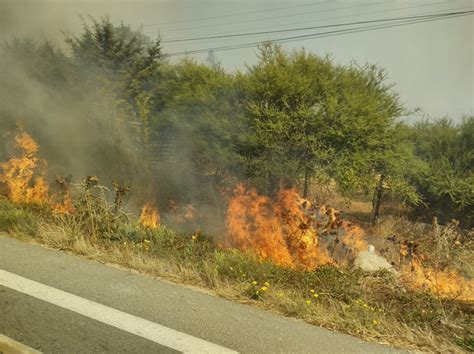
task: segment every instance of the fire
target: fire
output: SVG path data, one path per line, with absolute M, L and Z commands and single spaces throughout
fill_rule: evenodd
M 183 218 L 188 221 L 193 220 L 196 218 L 196 211 L 192 204 L 187 204 L 185 210 L 185 212 Z
M 184 206 L 180 206 L 176 201 L 172 200 L 171 199 L 168 203 L 168 208 L 176 224 L 182 224 L 196 219 L 196 211 L 193 205 L 192 204 L 188 204 Z
M 49 202 L 48 186 L 45 180 L 45 174 L 46 162 L 38 158 L 36 155 L 39 149 L 39 145 L 34 141 L 32 137 L 21 128 L 15 139 L 15 145 L 18 155 L 12 157 L 7 161 L 0 164 L 0 166 L 3 172 L 0 176 L 0 181 L 6 185 L 7 191 L 7 196 L 13 203 L 31 203 L 44 204 Z
M 468 302 L 474 302 L 474 280 L 468 280 L 463 277 L 456 271 L 439 271 L 429 267 L 424 267 L 419 259 L 413 259 L 410 266 L 402 267 L 402 280 L 414 288 L 425 289 L 443 298 L 451 299 L 455 299 Z
M 57 197 L 57 199 L 62 199 L 62 201 L 55 204 L 52 207 L 53 212 L 59 214 L 71 214 L 75 212 L 75 208 L 73 204 L 73 200 L 67 181 L 62 177 L 58 177 L 56 180 L 57 185 L 61 188 L 61 193 Z
M 330 256 L 327 249 L 327 244 L 320 236 L 328 228 L 334 229 L 340 225 L 339 219 L 329 218 L 325 229 L 321 229 L 323 218 L 320 212 L 315 209 L 309 201 L 299 196 L 296 190 L 292 189 L 281 190 L 273 202 L 269 197 L 260 195 L 253 189 L 247 189 L 240 183 L 234 190 L 234 196 L 229 200 L 226 221 L 227 233 L 231 246 L 236 247 L 244 251 L 252 252 L 265 259 L 269 259 L 277 264 L 293 268 L 312 269 L 324 264 L 335 263 L 335 259 Z M 344 233 L 343 242 L 346 242 L 348 247 L 360 247 L 364 242 L 358 239 L 364 235 L 359 229 L 347 227 Z M 331 220 L 331 225 L 327 225 Z
M 273 209 L 271 200 L 267 197 L 258 195 L 255 190 L 247 190 L 241 183 L 234 190 L 235 196 L 229 201 L 226 224 L 228 233 L 232 246 L 236 247 L 244 251 L 250 251 L 255 253 L 265 259 L 270 259 L 278 264 L 286 266 L 294 267 L 294 261 L 287 246 L 284 238 L 282 226 L 279 219 L 275 214 Z
M 353 251 L 358 252 L 366 251 L 368 248 L 368 244 L 365 240 L 365 232 L 360 226 L 352 224 L 344 220 L 342 223 L 341 227 L 344 231 L 344 236 L 341 242 L 347 247 Z
M 146 203 L 141 210 L 141 214 L 139 220 L 142 225 L 147 228 L 154 230 L 158 228 L 160 224 L 160 216 L 158 211 L 155 206 L 151 203 Z
M 279 191 L 274 205 L 274 209 L 282 227 L 286 244 L 294 259 L 294 263 L 301 268 L 309 269 L 313 269 L 317 266 L 324 264 L 332 263 L 333 261 L 327 252 L 326 248 L 320 246 L 320 242 L 316 228 L 315 219 L 315 215 L 308 212 L 312 204 L 305 199 L 300 197 L 295 189 L 288 189 Z
M 347 264 L 347 255 L 367 250 L 368 247 L 363 229 L 342 219 L 339 212 L 325 206 L 318 208 L 309 201 L 301 197 L 295 189 L 281 189 L 274 199 L 258 194 L 255 189 L 239 184 L 233 191 L 233 196 L 229 198 L 226 219 L 226 228 L 229 245 L 245 252 L 251 252 L 282 266 L 310 270 L 325 264 Z M 39 146 L 33 138 L 21 128 L 15 139 L 16 154 L 0 165 L 0 183 L 4 185 L 7 197 L 14 203 L 32 203 L 49 205 L 54 213 L 75 213 L 72 195 L 67 182 L 64 178 L 57 178 L 56 182 L 60 189 L 58 193 L 49 194 L 49 187 L 46 181 L 46 162 L 38 157 Z M 425 289 L 443 298 L 474 302 L 474 280 L 465 278 L 457 271 L 438 270 L 423 265 L 422 256 L 414 253 L 409 244 L 400 244 L 399 254 L 404 258 L 410 258 L 410 265 L 400 265 L 401 280 L 413 288 Z M 156 207 L 150 202 L 143 206 L 139 220 L 144 227 L 154 230 L 160 227 L 160 215 Z M 199 216 L 192 205 L 179 206 L 176 202 L 170 201 L 169 208 L 177 223 L 191 222 Z M 97 177 L 88 177 L 87 184 L 97 183 Z M 193 241 L 199 238 L 200 230 L 192 236 Z

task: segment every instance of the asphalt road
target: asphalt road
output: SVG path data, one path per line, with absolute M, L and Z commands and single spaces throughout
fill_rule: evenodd
M 98 352 L 167 353 L 184 351 L 197 352 L 223 352 L 230 350 L 245 353 L 391 353 L 396 351 L 388 347 L 369 343 L 353 337 L 334 332 L 248 306 L 234 303 L 187 287 L 140 275 L 62 252 L 0 236 L 0 333 L 30 347 L 46 353 L 94 353 Z

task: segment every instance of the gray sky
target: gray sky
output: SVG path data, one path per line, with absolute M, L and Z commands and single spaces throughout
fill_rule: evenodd
M 40 0 L 22 1 L 0 0 L 0 5 L 7 5 L 7 11 L 0 10 L 0 29 L 4 37 L 11 34 L 61 38 L 60 30 L 74 32 L 80 29 L 79 15 L 110 16 L 113 22 L 123 22 L 135 26 L 143 25 L 143 31 L 155 39 L 159 33 L 163 40 L 214 35 L 306 27 L 396 17 L 474 9 L 474 0 L 329 0 L 281 0 L 275 1 L 263 0 L 245 1 L 227 0 L 142 0 L 131 1 L 115 0 Z M 378 64 L 388 71 L 390 81 L 396 83 L 396 88 L 409 108 L 421 107 L 422 111 L 434 117 L 449 116 L 459 120 L 464 114 L 474 114 L 474 16 L 456 18 L 367 32 L 285 43 L 284 48 L 298 48 L 304 46 L 307 50 L 324 55 L 329 53 L 337 62 L 348 63 L 353 60 Z M 164 44 L 164 50 L 168 53 L 238 44 L 331 30 L 331 28 L 267 35 Z M 214 53 L 218 59 L 227 70 L 245 69 L 245 65 L 257 62 L 255 47 Z M 208 53 L 194 55 L 199 61 L 205 61 Z

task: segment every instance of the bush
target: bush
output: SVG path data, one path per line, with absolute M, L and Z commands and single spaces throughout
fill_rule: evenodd
M 415 154 L 429 165 L 428 171 L 415 182 L 418 191 L 424 200 L 424 204 L 415 208 L 414 214 L 427 220 L 434 215 L 443 223 L 453 218 L 460 220 L 462 225 L 467 228 L 471 227 L 474 214 L 474 176 L 473 153 L 474 117 L 466 117 L 461 123 L 457 124 L 446 118 L 436 121 L 424 121 L 417 124 L 413 127 L 413 138 L 416 148 Z

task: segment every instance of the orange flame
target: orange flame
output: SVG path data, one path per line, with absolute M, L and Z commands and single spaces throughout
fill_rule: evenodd
M 193 205 L 191 204 L 187 204 L 185 210 L 184 216 L 183 216 L 185 220 L 190 221 L 190 220 L 194 220 L 196 217 L 196 211 Z
M 345 233 L 341 242 L 345 245 L 350 249 L 356 252 L 362 252 L 368 250 L 368 243 L 364 240 L 365 235 L 365 231 L 358 225 L 354 225 L 344 220 L 341 226 Z
M 15 138 L 15 147 L 18 152 L 18 156 L 11 157 L 8 161 L 4 162 L 0 166 L 3 172 L 0 176 L 0 181 L 6 185 L 7 189 L 7 196 L 13 203 L 32 203 L 43 204 L 49 202 L 48 190 L 48 186 L 45 180 L 44 173 L 46 165 L 45 161 L 40 160 L 36 155 L 40 146 L 20 127 L 20 132 Z
M 173 200 L 169 200 L 168 204 L 168 208 L 172 215 L 174 220 L 177 224 L 181 224 L 194 220 L 196 217 L 196 211 L 193 205 L 192 204 L 188 204 L 184 206 L 180 206 L 177 202 Z
M 314 215 L 307 213 L 307 207 L 312 204 L 300 196 L 295 189 L 288 189 L 279 191 L 274 205 L 274 209 L 283 229 L 285 241 L 288 249 L 292 255 L 295 264 L 302 268 L 309 269 L 313 269 L 317 266 L 333 262 L 326 249 L 320 246 L 318 235 L 314 222 Z
M 62 191 L 57 197 L 58 200 L 60 197 L 63 201 L 55 203 L 52 207 L 53 212 L 57 214 L 71 214 L 75 212 L 75 208 L 73 204 L 73 199 L 68 185 L 65 179 L 61 177 L 56 178 L 56 183 L 61 187 Z
M 236 247 L 244 251 L 255 253 L 264 259 L 269 259 L 277 264 L 293 268 L 313 269 L 317 266 L 334 262 L 325 248 L 320 245 L 314 216 L 306 211 L 311 203 L 298 195 L 295 189 L 280 190 L 274 202 L 268 197 L 260 195 L 253 189 L 247 189 L 240 183 L 234 190 L 234 196 L 229 200 L 226 221 L 227 233 L 231 246 Z
M 255 253 L 265 259 L 271 259 L 276 263 L 281 265 L 293 267 L 294 263 L 284 239 L 282 227 L 278 218 L 274 213 L 272 209 L 272 203 L 268 197 L 258 195 L 255 190 L 247 190 L 241 183 L 234 190 L 235 196 L 229 200 L 226 223 L 228 236 L 230 237 L 232 246 L 236 247 L 244 251 L 250 251 Z
M 139 221 L 143 226 L 152 230 L 154 230 L 158 228 L 160 223 L 160 216 L 158 211 L 155 206 L 151 203 L 147 203 L 142 207 L 140 216 Z
M 474 302 L 474 280 L 467 280 L 456 271 L 439 271 L 429 267 L 424 267 L 418 259 L 413 259 L 410 266 L 402 268 L 402 280 L 412 287 L 420 289 L 426 289 L 442 298 L 451 299 L 455 299 L 468 302 Z

